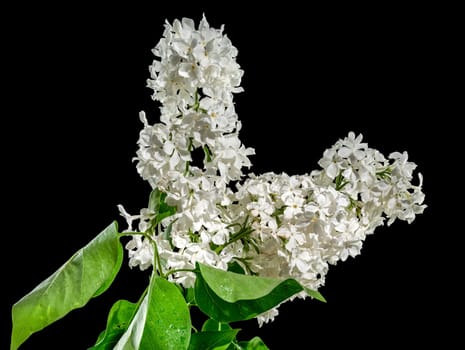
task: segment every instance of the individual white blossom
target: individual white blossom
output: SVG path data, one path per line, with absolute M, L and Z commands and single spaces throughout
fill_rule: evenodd
M 140 133 L 136 155 L 137 171 L 152 187 L 165 195 L 164 203 L 177 209 L 154 227 L 155 212 L 144 207 L 137 216 L 128 214 L 121 205 L 118 210 L 128 223 L 127 231 L 135 234 L 126 246 L 129 252 L 129 266 L 144 269 L 151 267 L 157 253 L 164 272 L 173 271 L 169 279 L 186 287 L 193 287 L 196 275 L 190 272 L 198 262 L 224 270 L 235 261 L 245 272 L 265 277 L 293 278 L 307 288 L 317 290 L 323 285 L 330 266 L 360 254 L 365 237 L 385 222 L 389 225 L 398 219 L 411 223 L 425 208 L 421 173 L 417 185 L 413 184 L 416 165 L 408 160 L 407 153 L 395 152 L 386 157 L 363 141 L 363 135 L 352 132 L 325 151 L 318 163 L 321 168 L 302 175 L 277 174 L 270 172 L 259 175 L 243 171 L 252 165 L 249 156 L 254 155 L 254 150 L 243 145 L 239 137 L 241 126 L 234 108 L 233 95 L 242 90 L 240 84 L 243 72 L 236 60 L 238 52 L 221 29 L 211 28 L 204 16 L 197 28 L 191 19 L 174 20 L 173 24 L 166 23 L 163 37 L 153 50 L 156 58 L 150 67 L 151 77 L 147 83 L 153 90 L 153 99 L 161 103 L 159 123 L 150 124 L 144 112 L 139 115 L 144 127 Z M 260 326 L 278 316 L 278 306 L 257 317 Z M 306 293 L 302 292 L 290 298 L 306 298 Z M 198 160 L 199 151 L 204 159 Z

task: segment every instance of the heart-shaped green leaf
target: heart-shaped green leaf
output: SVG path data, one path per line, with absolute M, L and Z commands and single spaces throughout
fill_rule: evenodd
M 181 292 L 177 286 L 163 278 L 152 275 L 148 292 L 127 330 L 120 339 L 114 349 L 121 350 L 155 349 L 166 350 L 184 350 L 188 348 L 191 334 L 191 323 L 189 310 L 186 302 Z
M 42 329 L 63 317 L 71 311 L 87 304 L 90 299 L 99 295 L 109 288 L 121 266 L 123 255 L 123 249 L 119 239 L 117 223 L 113 222 L 88 244 L 77 252 L 63 265 L 54 273 L 12 306 L 12 317 L 13 325 L 10 349 L 15 350 L 29 337 L 34 333 Z
M 191 338 L 191 342 L 188 349 L 191 350 L 226 350 L 235 338 L 240 329 L 232 329 L 234 330 L 212 331 L 205 331 L 199 332 L 192 334 Z
M 226 323 L 250 319 L 262 313 L 271 309 L 290 297 L 304 290 L 313 294 L 311 296 L 323 301 L 324 299 L 319 292 L 307 290 L 295 280 L 291 279 L 282 280 L 282 279 L 260 277 L 240 274 L 222 270 L 198 263 L 197 266 L 197 275 L 195 287 L 195 294 L 196 302 L 200 309 L 210 317 L 218 321 Z
M 269 349 L 263 342 L 259 337 L 255 337 L 248 341 L 242 341 L 238 343 L 242 350 L 269 350 Z
M 119 339 L 127 329 L 136 310 L 138 304 L 123 300 L 118 300 L 112 307 L 108 317 L 106 330 L 99 337 L 95 345 L 87 350 L 111 350 L 115 346 Z

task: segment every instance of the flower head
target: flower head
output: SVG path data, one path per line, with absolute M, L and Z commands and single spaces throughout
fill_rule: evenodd
M 243 72 L 236 61 L 237 50 L 221 29 L 211 28 L 204 16 L 197 28 L 191 19 L 174 20 L 173 24 L 166 23 L 163 37 L 153 51 L 156 58 L 150 67 L 151 77 L 147 82 L 154 92 L 152 97 L 162 103 L 160 122 L 150 126 L 143 111 L 140 115 L 143 126 L 138 142 L 139 148 L 136 155 L 137 169 L 142 178 L 148 181 L 160 200 L 156 209 L 164 208 L 165 213 L 160 220 L 152 204 L 137 215 L 130 215 L 120 206 L 120 210 L 131 231 L 136 220 L 139 232 L 127 245 L 131 267 L 138 266 L 143 270 L 156 263 L 155 269 L 173 272 L 169 276 L 171 281 L 190 287 L 194 285 L 196 275 L 191 272 L 197 261 L 226 271 L 234 261 L 246 273 L 282 279 L 293 278 L 307 288 L 316 290 L 323 285 L 330 266 L 360 254 L 364 239 L 387 220 L 388 226 L 398 219 L 410 222 L 425 209 L 421 173 L 419 185 L 412 185 L 412 178 L 416 165 L 408 160 L 407 153 L 395 152 L 386 157 L 362 141 L 363 137 L 352 132 L 325 151 L 319 162 L 321 168 L 302 175 L 277 174 L 270 172 L 261 175 L 245 174 L 243 169 L 252 166 L 249 156 L 254 155 L 254 150 L 243 145 L 239 137 L 241 126 L 234 108 L 233 94 L 242 91 L 240 83 Z M 260 325 L 274 319 L 278 314 L 277 307 L 257 317 Z M 203 161 L 197 162 L 193 153 L 203 152 Z M 304 291 L 292 297 L 307 297 Z

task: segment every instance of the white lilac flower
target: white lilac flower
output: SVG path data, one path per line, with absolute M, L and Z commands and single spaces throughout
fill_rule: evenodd
M 153 98 L 163 103 L 167 99 L 175 97 L 178 110 L 184 113 L 188 107 L 194 105 L 199 92 L 208 97 L 214 99 L 226 109 L 232 104 L 232 94 L 241 91 L 240 84 L 243 72 L 236 61 L 237 50 L 223 33 L 223 29 L 211 29 L 205 17 L 200 22 L 198 29 L 195 28 L 194 22 L 190 19 L 175 20 L 173 25 L 166 23 L 163 37 L 152 52 L 160 59 L 155 60 L 150 68 L 152 79 L 148 79 L 148 84 L 154 91 Z
M 408 160 L 407 153 L 392 152 L 388 158 L 362 141 L 363 137 L 352 132 L 325 151 L 318 163 L 321 168 L 302 175 L 277 174 L 270 172 L 261 175 L 249 174 L 245 177 L 244 169 L 252 165 L 249 158 L 255 151 L 243 145 L 239 137 L 241 126 L 233 102 L 233 94 L 242 91 L 240 84 L 243 72 L 236 61 L 238 51 L 220 29 L 211 28 L 204 17 L 197 28 L 191 19 L 174 20 L 173 24 L 166 23 L 163 36 L 153 51 L 156 58 L 150 67 L 151 77 L 147 84 L 154 90 L 153 98 L 161 103 L 160 123 L 150 124 L 142 111 L 140 115 L 143 127 L 139 137 L 136 157 L 138 173 L 156 190 L 164 194 L 164 203 L 176 209 L 154 228 L 155 211 L 145 208 L 137 215 L 129 215 L 121 205 L 118 210 L 128 223 L 127 231 L 134 232 L 134 222 L 138 221 L 138 231 L 127 245 L 130 266 L 146 269 L 153 265 L 156 253 L 162 265 L 157 268 L 173 272 L 168 279 L 187 287 L 193 287 L 196 274 L 184 270 L 194 269 L 197 261 L 226 271 L 230 262 L 236 262 L 248 273 L 277 278 L 293 278 L 306 287 L 315 290 L 324 285 L 329 266 L 360 254 L 364 239 L 386 221 L 389 226 L 397 219 L 411 223 L 425 208 L 421 173 L 418 186 L 411 183 L 416 165 Z M 273 320 L 278 314 L 278 306 L 257 317 L 260 325 Z M 290 298 L 306 298 L 306 293 L 302 292 Z M 194 153 L 203 152 L 203 160 L 199 161 Z
M 365 156 L 365 150 L 367 147 L 367 143 L 361 143 L 362 139 L 363 138 L 361 134 L 356 137 L 354 132 L 349 132 L 348 136 L 343 140 L 340 141 L 341 146 L 338 150 L 338 155 L 344 158 L 354 157 L 357 160 L 362 160 Z
M 153 98 L 162 102 L 160 122 L 150 126 L 143 111 L 140 116 L 144 126 L 138 141 L 139 147 L 136 156 L 138 173 L 155 188 L 167 194 L 165 200 L 168 205 L 176 207 L 176 213 L 161 223 L 163 228 L 170 226 L 170 240 L 161 240 L 159 236 L 150 238 L 164 246 L 158 252 L 165 262 L 164 269 L 184 269 L 193 268 L 196 262 L 201 262 L 223 269 L 227 269 L 227 263 L 235 256 L 243 256 L 241 242 L 234 244 L 228 243 L 231 233 L 230 224 L 234 223 L 227 210 L 221 209 L 230 204 L 234 197 L 228 182 L 240 180 L 243 175 L 242 168 L 252 166 L 248 156 L 254 154 L 253 149 L 245 147 L 240 141 L 238 135 L 241 125 L 235 112 L 232 95 L 241 91 L 240 84 L 242 71 L 236 61 L 237 51 L 221 30 L 210 28 L 204 17 L 197 30 L 191 19 L 175 20 L 172 26 L 166 22 L 164 35 L 153 51 L 157 58 L 150 68 L 153 78 L 147 82 L 154 90 Z M 139 247 L 149 239 L 139 237 L 128 246 L 131 250 L 132 267 L 139 261 L 134 257 L 143 252 Z M 178 272 L 172 276 L 177 282 L 192 284 L 192 274 Z M 203 164 L 194 163 L 193 151 L 204 151 Z M 142 217 L 123 213 L 129 224 Z M 224 246 L 220 251 L 213 248 Z
M 276 307 L 269 310 L 268 311 L 257 316 L 257 320 L 259 324 L 259 327 L 261 327 L 266 323 L 274 321 L 275 317 L 278 316 L 279 312 L 278 307 Z
M 153 247 L 151 243 L 147 239 L 143 239 L 140 235 L 134 235 L 131 241 L 126 244 L 126 248 L 128 251 L 129 260 L 129 264 L 130 268 L 138 266 L 142 270 L 149 268 L 153 263 Z

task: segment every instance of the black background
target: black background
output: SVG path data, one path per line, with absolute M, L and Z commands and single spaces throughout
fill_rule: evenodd
M 455 11 L 422 6 L 408 8 L 404 6 L 306 8 L 289 3 L 252 8 L 252 2 L 247 6 L 232 3 L 215 6 L 154 3 L 139 6 L 113 5 L 98 8 L 94 5 L 9 8 L 3 9 L 3 107 L 2 130 L 3 176 L 3 289 L 8 292 L 1 309 L 1 339 L 7 349 L 11 330 L 10 311 L 13 304 L 51 274 L 74 253 L 116 218 L 124 226 L 115 205 L 122 204 L 133 214 L 146 205 L 150 188 L 139 176 L 132 161 L 140 128 L 138 113 L 144 109 L 153 123 L 159 119 L 158 104 L 152 101 L 146 83 L 153 48 L 161 36 L 165 19 L 188 17 L 198 22 L 204 12 L 213 28 L 225 24 L 225 32 L 239 50 L 238 61 L 245 73 L 242 84 L 246 91 L 235 98 L 237 111 L 243 125 L 241 139 L 245 145 L 256 149 L 253 172 L 271 171 L 299 174 L 314 170 L 323 151 L 351 131 L 363 134 L 365 142 L 385 153 L 406 150 L 424 175 L 427 210 L 410 225 L 402 221 L 379 229 L 366 240 L 361 255 L 331 268 L 321 292 L 329 302 L 325 304 L 309 300 L 285 303 L 275 321 L 259 329 L 255 320 L 240 323 L 239 340 L 259 335 L 271 349 L 353 346 L 399 346 L 453 341 L 454 329 L 453 314 L 460 309 L 451 305 L 452 293 L 446 292 L 454 282 L 448 276 L 457 256 L 452 250 L 458 243 L 459 230 L 454 229 L 453 200 L 445 196 L 460 191 L 459 157 L 454 155 L 460 148 L 453 132 L 460 130 L 456 121 L 463 113 L 452 108 L 459 95 L 450 85 L 458 82 L 455 65 L 458 43 L 451 39 L 456 32 Z M 27 340 L 22 349 L 87 349 L 104 328 L 108 309 L 120 298 L 136 301 L 148 282 L 148 271 L 130 270 L 125 259 L 120 273 L 108 292 Z

